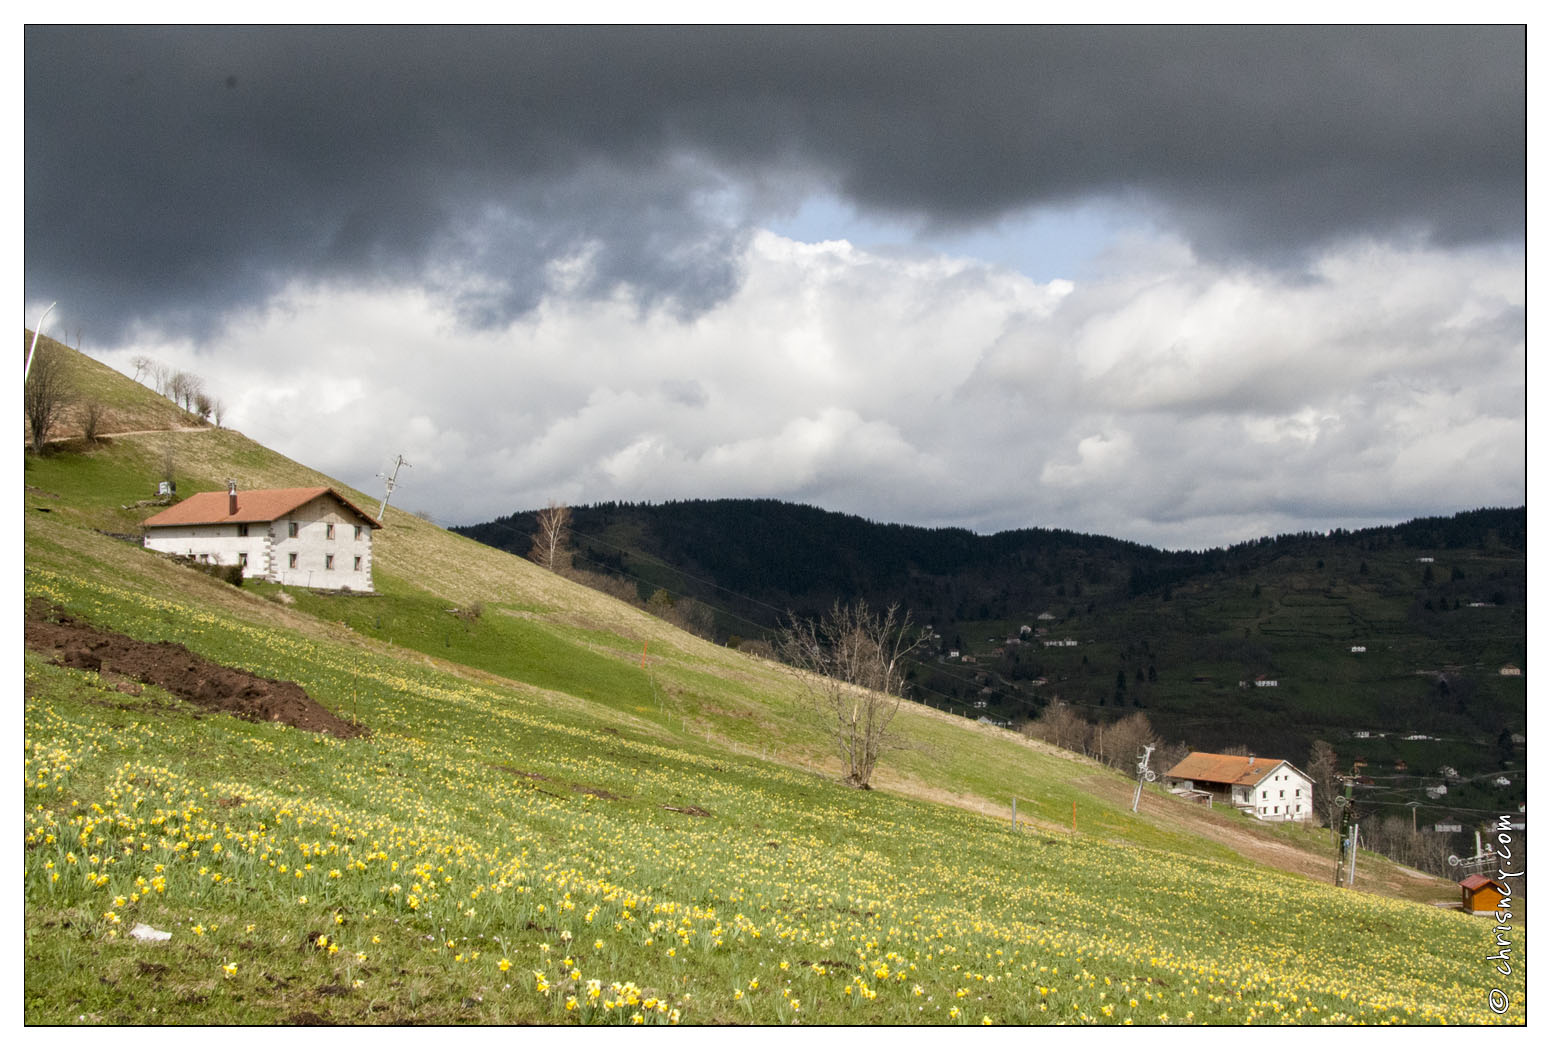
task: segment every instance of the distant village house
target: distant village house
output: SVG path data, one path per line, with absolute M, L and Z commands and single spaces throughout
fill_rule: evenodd
M 227 491 L 198 493 L 142 522 L 145 548 L 222 565 L 241 565 L 244 578 L 264 579 L 290 586 L 372 592 L 372 537 L 382 524 L 330 487 L 314 487 L 239 491 L 233 484 Z
M 1261 820 L 1270 821 L 1305 821 L 1313 819 L 1312 779 L 1284 760 L 1266 757 L 1238 756 L 1193 752 L 1165 773 L 1165 780 L 1181 794 L 1208 797 L 1214 802 L 1226 803 Z

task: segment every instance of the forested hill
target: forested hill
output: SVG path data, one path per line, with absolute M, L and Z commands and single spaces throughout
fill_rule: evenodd
M 1020 529 L 985 536 L 962 529 L 875 523 L 859 517 L 775 500 L 727 499 L 638 504 L 606 503 L 572 509 L 573 543 L 579 568 L 630 575 L 642 586 L 696 598 L 767 624 L 770 607 L 813 614 L 837 599 L 864 598 L 877 605 L 900 602 L 923 624 L 1019 618 L 1053 607 L 1111 607 L 1192 581 L 1274 567 L 1289 557 L 1381 553 L 1488 550 L 1519 559 L 1520 574 L 1507 573 L 1493 590 L 1522 598 L 1522 560 L 1526 547 L 1526 509 L 1482 509 L 1444 517 L 1422 518 L 1391 527 L 1284 535 L 1201 552 L 1171 552 L 1110 538 L 1051 529 Z M 455 531 L 522 556 L 530 552 L 536 513 L 523 512 Z
M 1316 738 L 1332 741 L 1345 762 L 1358 758 L 1413 776 L 1446 768 L 1512 783 L 1487 789 L 1483 780 L 1455 786 L 1447 801 L 1492 807 L 1520 794 L 1526 714 L 1526 509 L 1483 509 L 1362 530 L 1284 535 L 1201 552 L 1168 552 L 1124 541 L 1057 530 L 1024 529 L 983 537 L 964 530 L 877 524 L 849 515 L 769 500 L 718 500 L 574 507 L 573 562 L 581 570 L 612 575 L 661 605 L 691 605 L 702 628 L 724 643 L 757 637 L 790 610 L 812 616 L 837 600 L 899 603 L 934 634 L 912 681 L 915 698 L 948 711 L 1013 724 L 1063 700 L 1099 724 L 1142 709 L 1163 738 L 1209 751 L 1237 746 L 1302 761 Z M 536 526 L 532 512 L 460 529 L 465 535 L 519 554 L 528 553 Z

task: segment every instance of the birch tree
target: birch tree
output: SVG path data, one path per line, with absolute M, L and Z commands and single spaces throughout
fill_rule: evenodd
M 545 568 L 557 572 L 563 567 L 566 546 L 570 535 L 571 509 L 551 501 L 547 507 L 537 513 L 537 531 L 532 537 L 534 545 L 532 555 L 534 561 Z

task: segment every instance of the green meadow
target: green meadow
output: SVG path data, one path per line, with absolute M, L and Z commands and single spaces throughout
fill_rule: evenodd
M 60 667 L 31 649 L 24 654 L 24 1019 L 31 1024 L 255 1023 L 959 1024 L 1523 1023 L 1523 922 L 1511 921 L 1511 976 L 1493 970 L 1493 922 L 1432 906 L 1456 891 L 1364 855 L 1357 891 L 1328 886 L 1328 831 L 1262 829 L 1236 815 L 1204 814 L 1151 787 L 1131 814 L 1131 781 L 1082 758 L 928 709 L 907 708 L 872 792 L 843 788 L 827 739 L 784 668 L 708 643 L 572 582 L 391 508 L 374 544 L 377 595 L 332 595 L 251 583 L 238 589 L 111 536 L 135 532 L 162 466 L 171 460 L 183 495 L 238 477 L 245 488 L 324 483 L 323 477 L 226 429 L 128 435 L 26 459 L 24 603 L 140 639 L 175 641 L 213 661 L 300 684 L 313 699 L 370 732 L 348 740 L 211 713 L 151 685 L 129 693 L 114 676 Z M 126 379 L 102 388 L 128 405 L 139 389 Z M 169 936 L 142 942 L 138 924 Z

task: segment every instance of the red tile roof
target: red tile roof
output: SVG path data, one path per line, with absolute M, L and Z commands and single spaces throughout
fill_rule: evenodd
M 1469 891 L 1473 892 L 1484 887 L 1490 886 L 1501 892 L 1502 888 L 1496 881 L 1479 874 L 1473 874 L 1458 882 L 1460 886 Z
M 381 524 L 331 487 L 304 487 L 295 488 L 237 491 L 237 512 L 230 512 L 229 491 L 200 492 L 145 520 L 141 525 L 151 527 L 189 525 L 210 525 L 272 522 L 322 495 L 329 494 L 375 528 L 383 528 Z
M 1193 752 L 1168 771 L 1164 776 L 1175 779 L 1254 786 L 1285 760 L 1267 757 L 1252 757 Z

